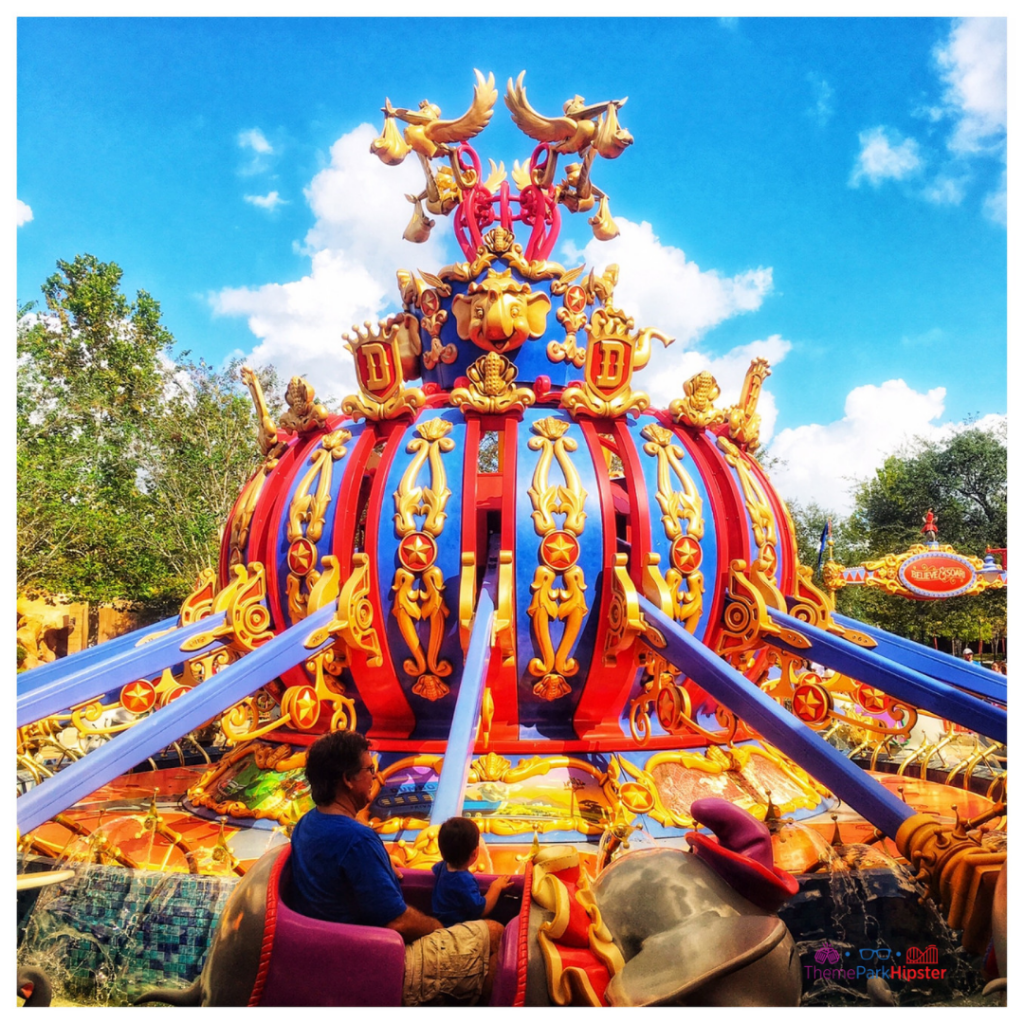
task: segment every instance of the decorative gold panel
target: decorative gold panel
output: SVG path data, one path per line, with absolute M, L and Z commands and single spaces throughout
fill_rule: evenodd
M 586 519 L 585 504 L 587 496 L 578 472 L 568 456 L 578 448 L 575 440 L 566 436 L 570 423 L 553 417 L 546 417 L 532 423 L 533 436 L 528 443 L 529 449 L 541 452 L 528 491 L 534 511 L 532 515 L 536 533 L 541 537 L 539 561 L 531 586 L 532 598 L 526 612 L 531 618 L 539 655 L 530 660 L 528 670 L 538 681 L 534 687 L 534 694 L 545 701 L 557 700 L 572 691 L 565 677 L 577 674 L 579 664 L 570 654 L 578 637 L 587 608 L 585 593 L 587 586 L 582 569 L 578 564 L 580 541 Z M 565 623 L 561 639 L 556 649 L 550 633 L 553 620 Z M 550 483 L 550 472 L 554 461 L 559 465 L 565 484 Z M 563 515 L 565 519 L 560 528 L 554 517 Z
M 455 443 L 448 435 L 453 427 L 450 421 L 435 418 L 416 425 L 417 436 L 406 447 L 413 455 L 394 494 L 395 511 L 394 522 L 399 542 L 398 555 L 400 563 L 392 583 L 392 610 L 411 657 L 404 660 L 403 670 L 417 679 L 411 690 L 416 695 L 430 701 L 439 700 L 451 691 L 443 679 L 452 673 L 452 663 L 439 657 L 445 621 L 450 613 L 444 598 L 444 572 L 436 565 L 437 543 L 447 516 L 445 509 L 450 496 L 442 454 L 455 450 Z M 417 628 L 419 622 L 429 622 L 429 637 L 425 652 Z M 429 467 L 429 482 L 424 486 L 418 482 L 424 466 Z M 417 523 L 418 517 L 423 517 L 422 526 Z

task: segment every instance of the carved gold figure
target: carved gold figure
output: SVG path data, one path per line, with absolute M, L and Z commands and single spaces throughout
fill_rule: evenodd
M 285 396 L 288 408 L 280 418 L 279 425 L 280 429 L 300 435 L 326 427 L 327 411 L 324 406 L 314 402 L 315 389 L 301 377 L 295 376 L 289 382 Z
M 272 451 L 278 446 L 277 428 L 270 416 L 263 392 L 261 383 L 255 372 L 249 366 L 243 366 L 240 370 L 240 378 L 246 385 L 251 394 L 257 415 L 258 441 L 261 452 L 264 456 L 270 456 Z
M 730 437 L 753 453 L 759 446 L 759 434 L 761 419 L 756 409 L 763 382 L 771 373 L 768 361 L 760 356 L 751 362 L 744 379 L 739 403 L 728 410 L 727 414 Z
M 487 352 L 467 368 L 469 387 L 455 388 L 451 393 L 451 402 L 464 411 L 468 409 L 485 414 L 520 412 L 535 402 L 535 394 L 530 388 L 517 388 L 514 383 L 518 372 L 516 365 L 505 357 L 493 352 Z
M 674 400 L 670 403 L 669 410 L 677 423 L 681 423 L 701 429 L 716 425 L 724 421 L 727 412 L 714 408 L 714 402 L 720 395 L 720 389 L 713 375 L 705 369 L 684 382 L 684 398 Z
M 451 152 L 450 143 L 458 144 L 474 137 L 482 131 L 490 121 L 497 98 L 493 74 L 486 79 L 475 69 L 476 83 L 472 105 L 462 116 L 456 119 L 442 120 L 440 108 L 426 99 L 420 102 L 418 111 L 392 107 L 388 99 L 382 111 L 385 115 L 385 126 L 381 136 L 371 144 L 371 152 L 390 165 L 399 164 L 412 149 L 427 160 Z M 399 140 L 395 118 L 409 125 L 404 130 L 404 147 Z
M 451 308 L 455 316 L 459 337 L 472 342 L 485 350 L 500 353 L 516 349 L 529 338 L 538 338 L 543 334 L 551 304 L 547 295 L 541 292 L 533 293 L 528 283 L 515 281 L 510 270 L 499 272 L 491 269 L 484 281 L 471 284 L 466 294 L 455 296 Z
M 516 81 L 508 80 L 505 100 L 516 126 L 535 141 L 551 143 L 556 152 L 582 154 L 593 144 L 604 158 L 615 158 L 633 141 L 632 136 L 618 125 L 616 113 L 626 102 L 628 98 L 587 105 L 582 97 L 577 95 L 565 102 L 562 117 L 548 118 L 536 112 L 529 104 L 523 82 L 525 71 L 520 73 Z M 594 120 L 601 117 L 601 126 Z

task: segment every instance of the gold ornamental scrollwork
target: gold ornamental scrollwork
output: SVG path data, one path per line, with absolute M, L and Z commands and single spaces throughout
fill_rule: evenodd
M 216 591 L 216 573 L 211 569 L 207 568 L 200 571 L 195 585 L 192 591 L 182 604 L 179 614 L 179 626 L 189 625 L 209 615 L 213 609 Z
M 332 636 L 341 639 L 349 652 L 359 650 L 366 654 L 368 667 L 380 667 L 383 663 L 380 641 L 374 622 L 373 608 L 369 598 L 370 588 L 369 558 L 365 553 L 357 552 L 352 555 L 352 570 L 344 585 L 339 587 L 339 566 L 335 556 L 323 556 L 325 571 L 311 594 L 310 603 L 325 608 L 330 601 L 332 592 L 338 593 L 335 615 L 327 625 L 316 630 L 303 642 L 307 649 L 317 648 Z
M 399 538 L 398 557 L 400 564 L 396 570 L 391 589 L 393 596 L 392 610 L 411 657 L 404 660 L 403 670 L 415 678 L 412 693 L 433 702 L 447 695 L 451 690 L 443 680 L 452 673 L 452 663 L 440 657 L 445 621 L 450 613 L 444 598 L 444 574 L 436 562 L 438 552 L 437 539 L 442 532 L 447 515 L 445 509 L 450 496 L 442 454 L 455 450 L 455 441 L 448 436 L 452 429 L 451 421 L 435 418 L 416 425 L 418 436 L 408 443 L 407 450 L 413 455 L 394 494 L 395 512 L 394 518 L 395 530 Z M 425 652 L 417 628 L 421 621 L 429 624 L 428 643 Z M 418 479 L 425 465 L 429 467 L 429 484 L 421 486 Z
M 501 260 L 528 280 L 537 281 L 563 277 L 573 271 L 566 271 L 565 267 L 554 261 L 541 260 L 527 261 L 521 244 L 516 242 L 513 233 L 499 226 L 492 229 L 483 236 L 483 242 L 472 261 L 462 262 L 446 266 L 438 272 L 438 278 L 443 281 L 471 282 L 491 268 L 497 260 Z
M 633 650 L 635 642 L 640 637 L 647 639 L 656 647 L 664 647 L 666 642 L 661 633 L 649 623 L 640 608 L 639 595 L 628 572 L 628 554 L 617 553 L 611 581 L 612 587 L 612 599 L 608 610 L 609 626 L 605 641 L 604 662 L 606 666 L 614 665 L 619 657 Z
M 702 501 L 692 480 L 682 465 L 684 451 L 671 431 L 657 424 L 646 424 L 641 433 L 647 441 L 643 448 L 645 453 L 656 458 L 658 484 L 656 498 L 663 514 L 661 519 L 666 537 L 671 544 L 670 557 L 671 564 L 664 577 L 672 599 L 672 613 L 675 620 L 683 623 L 690 633 L 695 632 L 703 607 L 704 579 L 699 567 L 702 560 L 701 542 L 704 532 Z M 673 484 L 673 476 L 678 483 L 678 490 Z M 652 572 L 661 572 L 652 566 Z
M 739 724 L 737 717 L 721 704 L 716 705 L 715 716 L 722 728 L 720 732 L 712 732 L 699 724 L 693 714 L 689 694 L 677 681 L 680 671 L 654 650 L 648 650 L 645 659 L 645 676 L 641 693 L 629 703 L 628 719 L 632 736 L 642 746 L 648 743 L 651 733 L 651 714 L 654 713 L 663 729 L 669 734 L 679 736 L 700 736 L 709 743 L 730 744 L 735 737 Z
M 556 700 L 570 693 L 571 688 L 566 679 L 578 673 L 579 663 L 571 654 L 587 611 L 585 593 L 587 586 L 582 568 L 577 564 L 580 553 L 580 540 L 586 518 L 585 506 L 587 494 L 568 454 L 577 448 L 576 440 L 566 436 L 570 424 L 553 416 L 533 422 L 529 448 L 540 453 L 528 493 L 534 510 L 532 516 L 536 533 L 541 537 L 538 566 L 531 584 L 532 598 L 526 612 L 531 618 L 539 655 L 529 660 L 528 671 L 539 680 L 534 687 L 534 694 L 544 700 Z M 565 624 L 557 649 L 551 635 L 551 624 L 554 620 Z M 554 461 L 559 465 L 565 484 L 550 483 L 549 476 Z M 556 522 L 555 515 L 566 517 L 560 528 Z
M 489 352 L 479 358 L 467 368 L 468 386 L 452 389 L 451 403 L 464 411 L 470 410 L 484 414 L 498 414 L 521 412 L 536 402 L 535 394 L 530 388 L 514 386 L 518 371 L 515 364 L 505 357 L 494 352 Z
M 363 329 L 353 325 L 352 332 L 343 335 L 347 350 L 353 354 L 361 394 L 346 397 L 342 403 L 342 412 L 355 419 L 362 418 L 373 421 L 387 420 L 415 413 L 427 399 L 421 388 L 404 388 L 403 361 L 409 362 L 409 352 L 418 356 L 420 352 L 419 329 L 417 317 L 407 311 L 377 322 L 376 330 L 371 321 L 365 321 Z
M 744 560 L 734 559 L 730 566 L 728 592 L 722 620 L 723 631 L 716 651 L 737 665 L 742 654 L 760 646 L 766 636 L 776 637 L 799 649 L 809 649 L 811 642 L 798 631 L 777 625 L 769 617 L 768 608 L 786 612 L 785 599 L 757 561 L 749 568 Z
M 232 579 L 215 597 L 210 614 L 223 612 L 225 617 L 221 625 L 190 637 L 181 646 L 181 651 L 187 653 L 194 652 L 217 640 L 239 653 L 247 653 L 273 637 L 270 613 L 266 606 L 266 591 L 265 570 L 261 563 L 253 562 L 247 567 L 239 565 L 233 566 L 230 571 Z
M 736 469 L 757 547 L 762 550 L 759 555 L 766 564 L 766 571 L 774 573 L 775 563 L 775 549 L 777 542 L 777 532 L 775 518 L 768 498 L 763 488 L 752 472 L 745 456 L 737 447 L 724 437 L 719 437 L 716 442 L 724 455 L 726 463 Z M 770 554 L 764 550 L 767 546 L 771 548 Z
M 683 385 L 684 398 L 671 401 L 669 410 L 675 422 L 701 429 L 712 427 L 725 421 L 726 411 L 715 408 L 714 403 L 721 393 L 716 380 L 710 372 L 705 370 L 689 378 Z
M 557 281 L 552 283 L 551 289 L 552 295 L 563 296 L 563 306 L 557 311 L 556 318 L 567 333 L 564 342 L 552 340 L 548 342 L 546 352 L 550 361 L 556 363 L 567 362 L 578 368 L 582 368 L 585 357 L 585 347 L 581 344 L 577 345 L 577 336 L 584 328 L 587 322 L 586 306 L 590 300 L 586 288 L 582 285 L 572 283 L 583 271 L 583 266 L 568 271 Z
M 757 357 L 750 363 L 741 390 L 739 403 L 729 408 L 726 414 L 730 438 L 752 452 L 759 447 L 759 435 L 761 418 L 756 409 L 763 382 L 771 373 L 768 361 L 762 357 Z
M 320 577 L 317 545 L 321 538 L 331 494 L 333 465 L 348 453 L 344 443 L 351 439 L 351 433 L 345 429 L 337 429 L 323 437 L 319 446 L 312 456 L 311 464 L 298 484 L 287 514 L 287 538 L 289 545 L 286 560 L 288 571 L 286 586 L 289 614 L 293 622 L 307 616 L 309 595 Z
M 631 391 L 632 374 L 647 365 L 650 357 L 652 338 L 657 338 L 667 347 L 675 339 L 654 328 L 645 328 L 633 336 L 634 321 L 617 308 L 605 307 L 594 311 L 585 329 L 588 337 L 584 363 L 585 382 L 569 384 L 562 393 L 561 404 L 574 417 L 581 413 L 600 418 L 620 417 L 629 412 L 642 412 L 651 402 L 645 393 Z

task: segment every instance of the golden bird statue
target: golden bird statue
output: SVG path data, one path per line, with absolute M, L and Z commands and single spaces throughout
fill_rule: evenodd
M 485 80 L 480 71 L 475 69 L 476 84 L 472 103 L 467 112 L 457 119 L 441 120 L 441 108 L 425 99 L 419 105 L 418 111 L 392 107 L 388 99 L 382 111 L 385 115 L 385 125 L 381 136 L 371 143 L 371 153 L 378 156 L 384 163 L 393 165 L 401 162 L 411 149 L 429 161 L 439 155 L 449 155 L 452 151 L 449 144 L 457 144 L 474 137 L 482 131 L 490 121 L 497 98 L 493 73 Z M 402 138 L 398 133 L 395 118 L 406 123 Z
M 556 152 L 565 154 L 574 153 L 582 155 L 595 141 L 595 137 L 601 134 L 601 145 L 595 147 L 601 156 L 611 159 L 619 155 L 633 140 L 629 132 L 618 125 L 616 113 L 627 101 L 629 97 L 588 105 L 578 94 L 565 102 L 562 117 L 548 118 L 535 111 L 528 102 L 523 81 L 525 74 L 523 70 L 515 81 L 508 79 L 505 102 L 517 127 L 534 140 L 551 144 Z M 597 120 L 601 116 L 600 132 Z

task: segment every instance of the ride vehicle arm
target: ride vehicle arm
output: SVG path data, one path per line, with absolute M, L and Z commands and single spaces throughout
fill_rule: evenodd
M 384 927 L 397 931 L 407 943 L 444 928 L 438 920 L 423 913 L 412 906 L 407 905 L 405 910 L 401 915 L 385 925 Z

